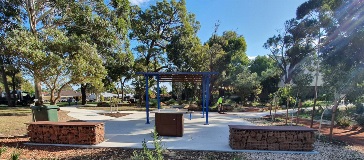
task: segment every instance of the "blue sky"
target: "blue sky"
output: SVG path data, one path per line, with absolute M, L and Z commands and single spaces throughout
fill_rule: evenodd
M 276 34 L 277 34 L 277 30 L 282 29 L 285 21 L 295 17 L 296 10 L 298 6 L 308 0 L 186 0 L 187 11 L 196 15 L 196 19 L 200 22 L 201 26 L 198 36 L 201 40 L 202 43 L 206 42 L 211 36 L 214 31 L 214 26 L 219 20 L 220 24 L 217 34 L 221 35 L 223 31 L 232 30 L 245 37 L 247 44 L 247 55 L 250 57 L 254 57 L 258 55 L 265 55 L 270 52 L 262 47 L 266 40 Z M 147 7 L 151 4 L 155 4 L 156 0 L 130 0 L 131 3 L 141 6 L 143 8 Z

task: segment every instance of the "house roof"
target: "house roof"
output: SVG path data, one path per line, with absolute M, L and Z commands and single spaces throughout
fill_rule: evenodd
M 62 90 L 61 92 L 61 96 L 64 97 L 71 97 L 82 96 L 82 94 L 76 91 L 68 90 Z M 45 94 L 45 96 L 50 96 L 50 93 L 46 93 L 48 94 Z M 57 93 L 55 93 L 55 96 L 57 96 Z
M 159 76 L 159 81 L 162 82 L 202 82 L 204 76 L 210 76 L 218 74 L 218 72 L 138 72 L 135 74 L 140 74 L 146 76 Z

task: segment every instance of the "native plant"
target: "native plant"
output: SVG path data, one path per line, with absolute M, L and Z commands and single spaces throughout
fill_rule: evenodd
M 154 127 L 154 131 L 152 131 L 152 133 L 154 149 L 148 149 L 145 138 L 142 142 L 143 149 L 139 152 L 135 151 L 133 152 L 133 156 L 130 158 L 133 160 L 163 160 L 164 158 L 163 153 L 165 149 L 164 149 L 162 144 L 162 140 L 159 136 L 155 128 Z
M 0 149 L 0 157 L 1 159 L 1 155 L 7 151 L 7 147 L 6 146 L 2 146 Z

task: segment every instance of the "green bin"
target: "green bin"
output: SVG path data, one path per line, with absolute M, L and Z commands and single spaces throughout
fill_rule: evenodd
M 45 105 L 41 106 L 32 106 L 33 119 L 34 123 L 36 121 L 49 121 L 58 122 L 58 113 L 59 107 L 55 105 L 50 105 L 46 106 Z

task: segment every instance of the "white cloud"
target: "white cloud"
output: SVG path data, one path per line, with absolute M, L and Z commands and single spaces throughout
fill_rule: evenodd
M 251 60 L 254 60 L 257 56 L 249 56 L 247 57 Z
M 144 3 L 146 3 L 151 0 L 129 0 L 131 4 L 140 6 L 141 5 Z

